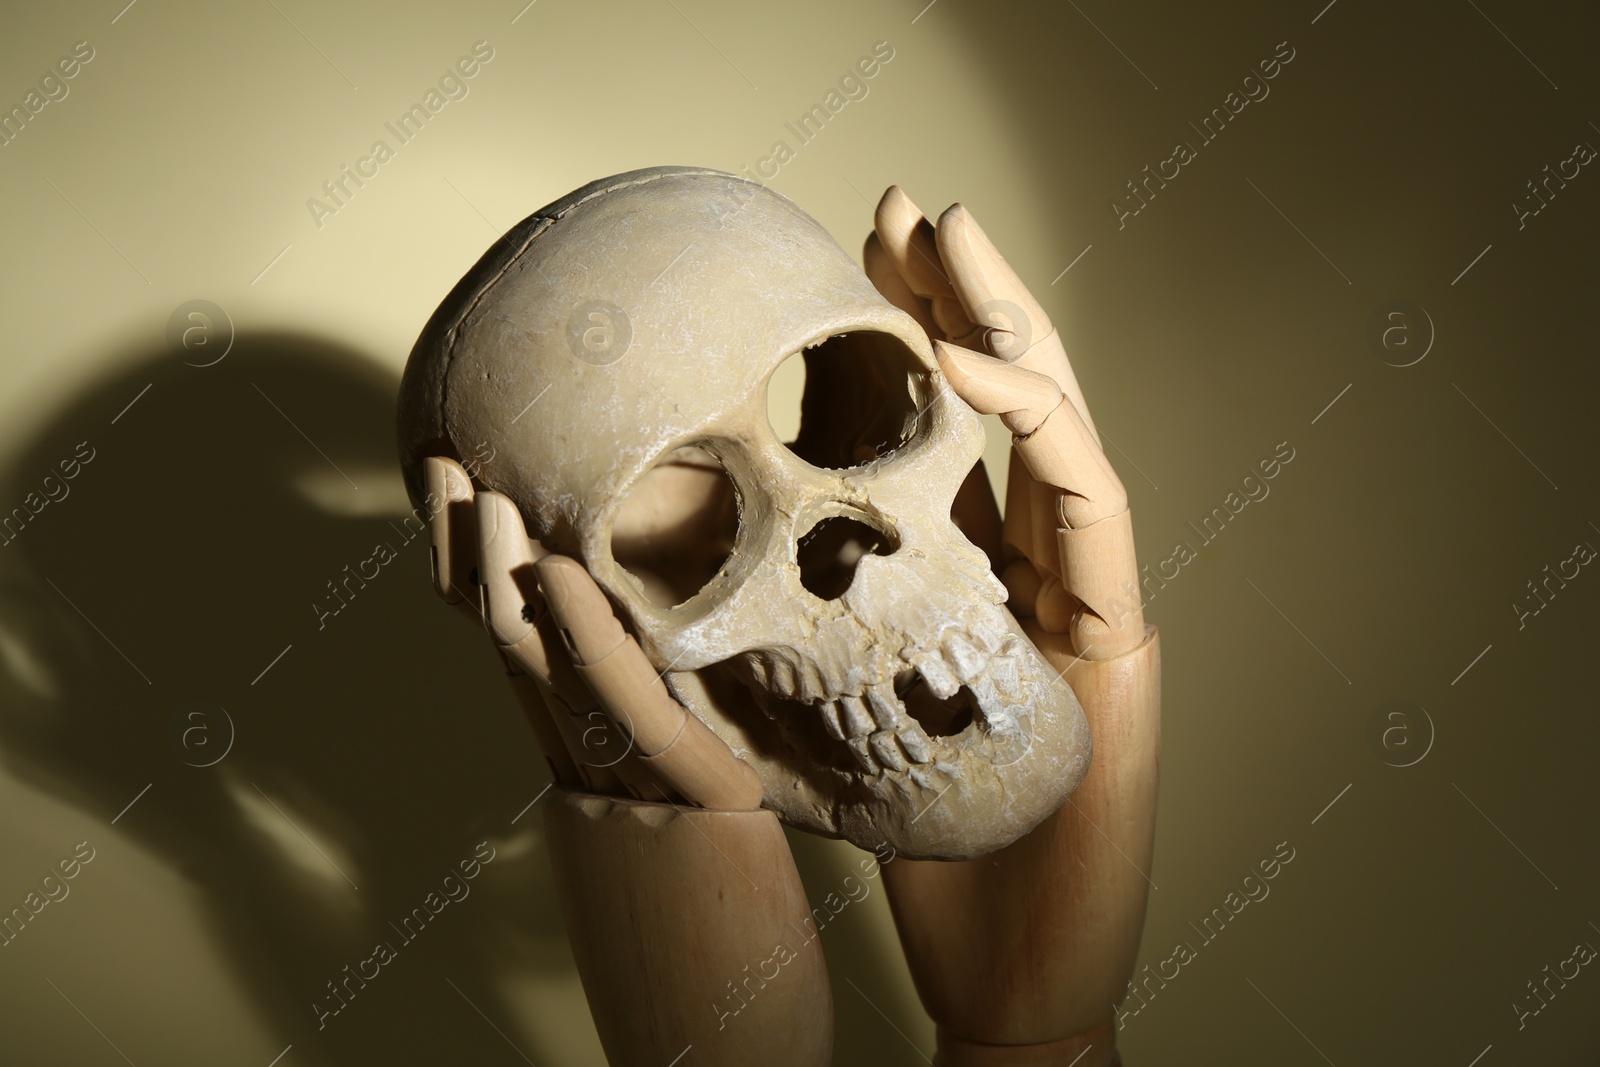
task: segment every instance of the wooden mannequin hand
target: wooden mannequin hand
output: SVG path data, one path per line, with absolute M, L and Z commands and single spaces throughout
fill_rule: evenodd
M 566 788 L 651 801 L 685 803 L 722 811 L 750 811 L 760 807 L 762 792 L 757 775 L 707 727 L 675 701 L 638 646 L 613 615 L 609 602 L 579 562 L 550 553 L 527 535 L 514 502 L 499 493 L 476 493 L 464 468 L 453 460 L 432 456 L 425 462 L 429 494 L 442 503 L 432 516 L 434 586 L 442 597 L 484 628 L 496 645 L 557 781 Z
M 1106 456 L 1060 338 L 1044 311 L 962 204 L 950 206 L 933 226 L 899 186 L 891 186 L 880 202 L 865 250 L 866 272 L 883 295 L 919 320 L 933 339 L 941 368 L 953 390 L 979 413 L 998 414 L 1014 436 L 1014 456 L 1006 500 L 1002 573 L 1017 617 L 1035 617 L 1046 633 L 1070 633 L 1075 653 L 1089 659 L 1110 659 L 1140 645 L 1145 639 L 1126 492 Z
M 1001 547 L 991 554 L 1010 594 L 1010 607 L 1042 654 L 1059 669 L 1084 708 L 1095 744 L 1090 771 L 1066 805 L 1017 842 L 984 858 L 958 863 L 897 862 L 883 872 L 898 930 L 924 1006 L 938 1025 L 939 1067 L 1100 1067 L 1118 1063 L 1113 1007 L 1126 995 L 1142 930 L 1151 861 L 1159 755 L 1159 641 L 1143 621 L 1127 496 L 1105 454 L 1058 334 L 1043 310 L 961 204 L 947 209 L 934 226 L 897 186 L 881 200 L 865 250 L 866 271 L 883 296 L 917 318 L 928 332 L 949 386 L 977 412 L 998 415 L 1014 436 Z M 952 513 L 965 532 L 982 526 L 963 522 L 960 496 Z
M 561 788 L 543 806 L 546 846 L 575 961 L 607 1059 L 614 1065 L 665 1065 L 691 1050 L 702 1067 L 741 1067 L 759 1061 L 779 1067 L 823 1067 L 831 1060 L 831 995 L 820 943 L 813 940 L 784 955 L 778 981 L 753 975 L 812 915 L 777 816 L 763 809 L 760 779 L 710 729 L 676 702 L 583 566 L 529 539 L 515 504 L 502 494 L 475 491 L 462 465 L 436 456 L 425 463 L 429 497 L 440 504 L 431 521 L 436 591 L 489 632 Z

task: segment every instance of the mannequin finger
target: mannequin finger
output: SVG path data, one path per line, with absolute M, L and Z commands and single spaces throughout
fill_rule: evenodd
M 464 469 L 457 461 L 443 457 L 427 457 L 424 466 L 427 501 L 430 510 L 430 558 L 435 589 L 446 603 L 463 606 L 465 614 L 477 618 L 478 597 L 473 574 L 477 561 L 477 539 L 473 509 L 473 487 Z
M 581 772 L 579 766 L 559 728 L 539 682 L 532 676 L 521 673 L 511 673 L 508 679 L 540 746 L 555 781 L 567 789 L 585 789 L 588 784 Z
M 1127 509 L 1125 490 L 1081 416 L 1049 376 L 944 342 L 934 343 L 941 369 L 957 392 L 978 411 L 998 414 L 1015 435 L 1014 446 L 1035 480 L 1063 493 L 1059 514 L 1065 527 L 1084 526 Z
M 863 250 L 863 261 L 865 273 L 879 293 L 892 304 L 911 315 L 930 338 L 939 338 L 943 333 L 933 318 L 930 301 L 914 293 L 895 265 L 877 233 L 873 231 L 867 236 Z
M 656 776 L 642 764 L 630 738 L 601 706 L 563 649 L 560 630 L 548 609 L 538 617 L 537 626 L 546 648 L 551 649 L 551 674 L 548 682 L 537 682 L 545 701 L 549 716 L 576 765 L 585 791 L 595 794 L 617 796 L 629 795 L 639 800 L 662 801 L 664 790 Z
M 1024 463 L 1017 459 L 1013 450 L 1008 467 L 1006 489 L 1002 523 L 1003 550 L 1008 557 L 1020 556 L 1031 561 L 1035 542 L 1032 521 L 1033 488 L 1035 484 Z
M 1013 435 L 1013 459 L 1008 478 L 1006 510 L 1000 537 L 1043 572 L 1059 573 L 1060 565 L 1055 556 L 1054 523 L 1061 489 L 1041 486 L 1026 461 L 1018 462 L 1020 442 L 1035 431 L 1063 401 L 1063 395 L 1054 381 L 1047 376 L 947 342 L 935 341 L 935 353 L 947 381 L 964 402 L 982 414 L 996 414 Z M 1020 605 L 1031 614 L 1032 604 Z
M 1045 312 L 968 211 L 958 203 L 942 213 L 936 230 L 939 253 L 969 318 L 990 328 L 983 345 L 998 361 L 945 343 L 935 345 L 942 368 L 956 389 L 978 410 L 998 413 L 1014 434 L 1014 459 L 1020 459 L 1029 477 L 1013 482 L 1008 507 L 1023 493 L 1029 498 L 1025 532 L 1008 522 L 1007 531 L 1031 542 L 1025 550 L 1039 581 L 1033 610 L 1036 621 L 1047 632 L 1067 633 L 1076 652 L 1086 658 L 1112 658 L 1137 647 L 1145 637 L 1126 491 L 1107 458 L 1059 336 Z M 1007 590 L 1026 596 L 1026 574 L 1014 574 Z
M 711 809 L 733 811 L 755 810 L 762 802 L 762 788 L 753 768 L 738 758 L 708 727 L 675 700 L 638 645 L 613 615 L 609 603 L 579 562 L 566 557 L 550 555 L 537 564 L 540 585 L 563 636 L 574 667 L 598 699 L 602 708 L 623 726 L 644 765 L 684 799 Z
M 1033 618 L 1038 595 L 1042 587 L 1042 580 L 1038 569 L 1029 559 L 1013 559 L 1001 573 L 1001 579 L 1008 592 L 1008 606 L 1018 620 Z
M 480 568 L 478 576 L 484 619 L 491 635 L 498 645 L 510 647 L 538 634 L 533 624 L 541 603 L 533 563 L 546 552 L 537 543 L 528 538 L 515 503 L 501 493 L 485 492 L 477 495 L 475 510 L 478 532 Z M 548 677 L 548 655 L 541 649 L 534 653 L 540 676 Z
M 984 347 L 996 356 L 1052 377 L 1072 402 L 1098 445 L 1099 438 L 1083 395 L 1059 337 L 1047 314 L 967 209 L 958 202 L 940 216 L 936 233 L 941 260 L 948 269 L 950 280 L 970 320 L 989 329 Z
M 975 410 L 983 414 L 997 414 L 1014 435 L 1025 436 L 1032 433 L 1062 401 L 1063 393 L 1055 381 L 1048 376 L 948 342 L 935 341 L 935 351 L 941 370 L 957 394 Z
M 513 685 L 553 768 L 577 774 L 576 783 L 591 792 L 614 794 L 627 791 L 638 797 L 654 799 L 654 780 L 615 754 L 627 752 L 626 745 L 593 706 L 583 682 L 566 661 L 538 588 L 534 562 L 548 553 L 526 531 L 514 502 L 499 493 L 479 493 L 475 500 L 482 618 L 506 664 Z
M 940 216 L 937 227 L 937 245 L 954 289 L 969 318 L 978 325 L 990 328 L 991 353 L 1011 363 L 1054 329 L 1046 313 L 962 204 L 954 204 Z
M 940 258 L 934 227 L 920 209 L 898 185 L 890 185 L 875 210 L 875 230 L 892 263 L 914 293 L 928 300 L 955 299 L 957 295 Z
M 875 217 L 876 231 L 890 260 L 913 292 L 928 302 L 930 315 L 936 327 L 929 336 L 964 337 L 970 334 L 973 328 L 950 281 L 947 269 L 941 261 L 933 225 L 900 187 L 891 185 L 879 203 Z

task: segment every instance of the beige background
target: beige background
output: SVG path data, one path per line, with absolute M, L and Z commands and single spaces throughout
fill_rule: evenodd
M 1600 146 L 1593 5 L 1232 3 L 1208 10 L 1103 3 L 738 5 L 701 0 L 590 4 L 220 4 L 140 2 L 5 13 L 0 102 L 16 104 L 55 60 L 86 39 L 96 55 L 0 154 L 8 338 L 0 410 L 0 509 L 16 507 L 84 440 L 95 457 L 0 553 L 0 911 L 15 907 L 80 840 L 97 850 L 70 889 L 0 953 L 0 1062 L 262 1064 L 400 1063 L 600 1063 L 550 890 L 535 811 L 513 823 L 547 779 L 489 649 L 430 598 L 424 549 L 414 544 L 321 632 L 310 605 L 404 510 L 393 458 L 392 395 L 411 340 L 446 290 L 506 226 L 593 177 L 667 161 L 737 169 L 754 161 L 878 39 L 896 58 L 772 181 L 856 251 L 883 187 L 898 181 L 929 211 L 967 202 L 1056 319 L 1133 500 L 1141 558 L 1154 566 L 1184 540 L 1198 551 L 1147 607 L 1165 634 L 1165 748 L 1154 884 L 1141 962 L 1157 963 L 1188 939 L 1199 953 L 1122 1031 L 1127 1063 L 1583 1063 L 1600 1050 L 1600 977 L 1584 972 L 1519 1029 L 1514 1002 L 1583 940 L 1600 947 L 1594 647 L 1600 580 L 1585 569 L 1519 629 L 1514 603 L 1583 541 L 1600 547 L 1595 468 L 1596 246 L 1600 180 L 1587 166 L 1519 231 L 1512 202 L 1581 140 Z M 843 1064 L 922 1064 L 932 1042 L 877 889 L 827 931 Z M 320 1034 L 309 1002 L 483 839 L 498 851 L 472 890 Z M 479 39 L 495 56 L 423 132 L 319 230 L 304 204 Z M 1158 160 L 1283 40 L 1296 57 L 1197 159 L 1120 231 L 1107 201 Z M 1396 298 L 1424 307 L 1437 336 L 1420 363 L 1390 367 L 1364 336 L 1373 309 Z M 224 307 L 238 337 L 216 366 L 167 345 L 168 316 L 197 297 Z M 1212 944 L 1191 929 L 1283 841 L 1296 859 Z M 1211 545 L 1190 529 L 1283 441 L 1296 457 Z M 847 845 L 795 840 L 812 896 L 826 895 L 854 861 Z M 1368 740 L 1372 716 L 1393 699 L 1416 709 L 1386 748 Z M 217 712 L 183 745 L 186 710 L 226 708 L 235 743 L 211 768 L 229 729 Z

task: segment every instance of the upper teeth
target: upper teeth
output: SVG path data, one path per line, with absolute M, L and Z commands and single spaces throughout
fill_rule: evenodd
M 949 669 L 940 656 L 934 653 L 921 653 L 913 657 L 913 663 L 917 671 L 934 695 L 941 700 L 948 699 L 958 691 L 961 683 Z
M 913 770 L 912 764 L 929 764 L 935 760 L 934 745 L 920 724 L 908 716 L 890 681 L 869 686 L 864 694 L 844 694 L 820 707 L 823 724 L 829 736 L 846 743 L 863 771 L 876 775 L 885 767 L 898 772 Z M 951 675 L 934 671 L 941 681 L 950 680 L 945 696 L 953 695 L 960 688 Z M 918 665 L 926 679 L 928 672 Z
M 981 652 L 960 633 L 952 632 L 946 636 L 943 645 L 945 654 L 961 681 L 969 682 L 983 672 L 988 657 Z
M 988 676 L 1001 696 L 1011 702 L 1016 702 L 1022 695 L 1022 687 L 1016 660 L 1011 655 L 994 655 L 987 664 Z
M 924 784 L 924 768 L 957 770 L 945 760 L 953 757 L 952 741 L 941 743 L 929 737 L 922 725 L 910 716 L 891 679 L 867 685 L 862 693 L 842 693 L 818 706 L 824 729 L 829 736 L 846 744 L 863 773 L 877 775 L 886 769 L 905 774 Z M 934 697 L 948 701 L 966 684 L 977 698 L 983 722 L 993 730 L 1008 726 L 1016 712 L 1013 706 L 1025 699 L 1027 686 L 1022 682 L 1011 639 L 975 627 L 969 633 L 952 627 L 943 634 L 940 649 L 911 652 L 905 656 Z
M 842 723 L 848 736 L 855 737 L 867 735 L 875 729 L 875 724 L 860 696 L 846 695 L 840 697 L 838 703 Z
M 905 717 L 900 702 L 894 693 L 891 683 L 884 682 L 870 687 L 867 692 L 867 698 L 878 726 L 886 730 L 894 730 L 898 728 Z
M 897 735 L 901 746 L 909 757 L 916 763 L 928 763 L 933 759 L 932 752 L 928 739 L 920 729 L 909 729 L 901 732 Z
M 837 705 L 833 703 L 827 703 L 822 706 L 822 715 L 825 728 L 829 735 L 836 740 L 844 741 L 847 736 L 842 726 Z
M 882 731 L 871 735 L 871 744 L 872 750 L 879 760 L 894 770 L 904 772 L 908 767 L 900 746 L 897 742 L 897 735 L 889 731 Z

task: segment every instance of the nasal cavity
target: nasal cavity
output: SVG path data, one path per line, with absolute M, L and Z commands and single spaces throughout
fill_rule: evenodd
M 833 600 L 842 596 L 850 587 L 859 561 L 868 554 L 883 556 L 891 555 L 898 547 L 889 534 L 861 520 L 846 516 L 834 516 L 821 520 L 798 540 L 796 553 L 803 587 L 820 599 Z

